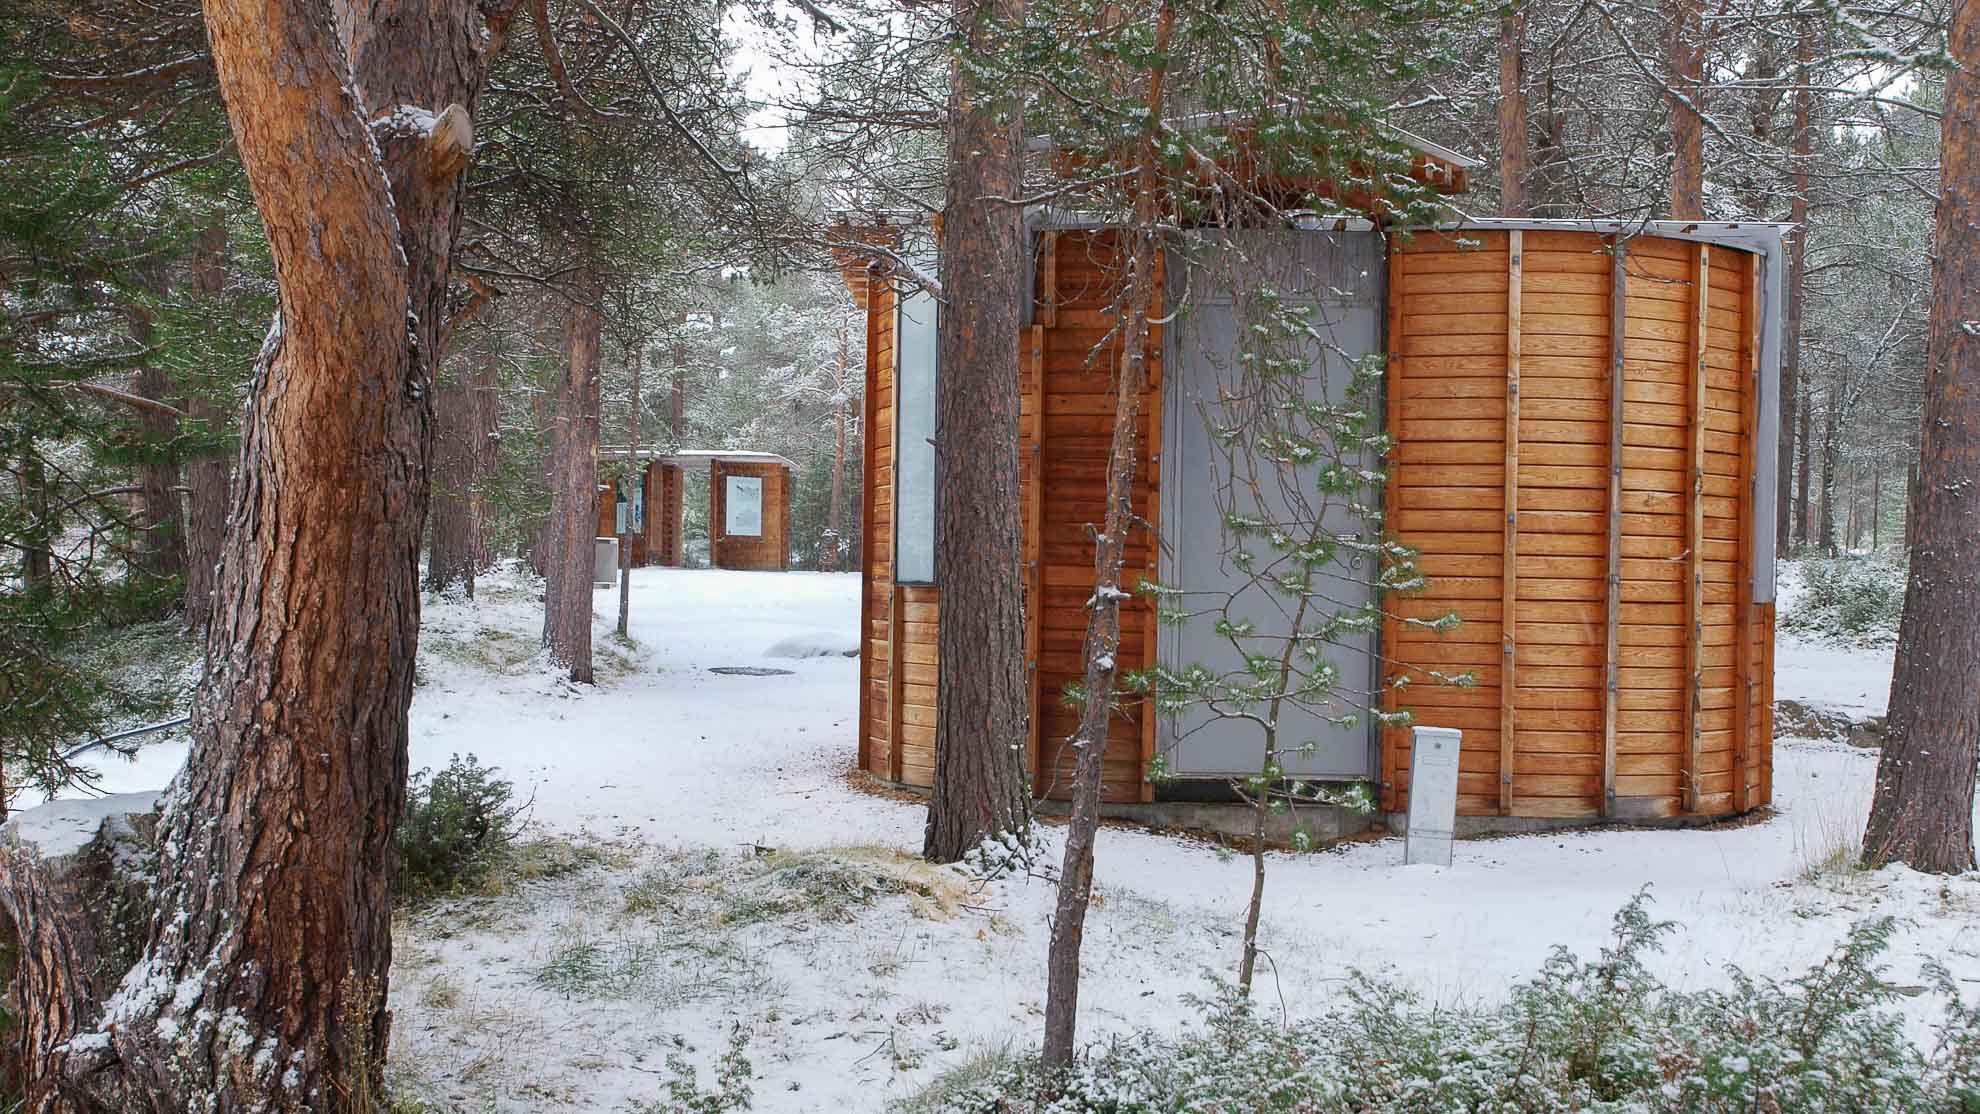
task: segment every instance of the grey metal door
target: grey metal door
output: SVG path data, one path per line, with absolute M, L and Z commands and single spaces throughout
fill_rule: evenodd
M 1348 381 L 1350 361 L 1381 349 L 1386 283 L 1381 239 L 1365 228 L 1347 231 L 1246 231 L 1219 238 L 1197 257 L 1209 263 L 1189 268 L 1171 259 L 1170 305 L 1181 311 L 1166 335 L 1161 488 L 1162 575 L 1165 583 L 1184 589 L 1191 610 L 1214 606 L 1234 620 L 1248 620 L 1267 637 L 1293 629 L 1282 600 L 1234 563 L 1218 495 L 1224 491 L 1235 510 L 1287 521 L 1287 504 L 1319 499 L 1311 471 L 1277 473 L 1298 478 L 1282 493 L 1263 483 L 1255 495 L 1227 482 L 1207 424 L 1223 415 L 1220 390 L 1241 382 L 1236 363 L 1242 298 L 1267 282 L 1288 302 L 1316 307 L 1312 318 L 1324 339 L 1304 347 L 1314 397 L 1324 390 L 1337 399 Z M 1373 778 L 1374 728 L 1361 705 L 1374 684 L 1377 634 L 1371 631 L 1336 641 L 1323 656 L 1337 668 L 1340 699 L 1322 711 L 1287 706 L 1280 718 L 1280 762 L 1289 776 L 1347 780 Z M 1256 723 L 1214 715 L 1197 706 L 1160 719 L 1157 744 L 1172 773 L 1186 777 L 1247 776 L 1261 769 L 1265 737 Z M 1157 653 L 1168 666 L 1199 664 L 1219 673 L 1243 668 L 1245 656 L 1217 631 L 1217 616 L 1200 615 L 1181 625 L 1161 628 Z M 1370 600 L 1378 568 L 1365 556 L 1358 567 L 1333 566 L 1322 591 L 1334 600 L 1353 603 Z M 1354 518 L 1343 509 L 1331 509 L 1319 517 L 1329 528 L 1350 529 Z M 1357 710 L 1363 713 L 1351 728 L 1326 718 Z M 1260 569 L 1272 550 L 1257 544 Z

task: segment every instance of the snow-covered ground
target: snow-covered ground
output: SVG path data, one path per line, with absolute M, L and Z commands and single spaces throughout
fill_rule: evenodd
M 412 729 L 414 768 L 470 752 L 534 795 L 533 821 L 594 848 L 589 866 L 525 883 L 506 897 L 456 902 L 404 920 L 392 993 L 400 1064 L 437 1098 L 465 1110 L 635 1110 L 666 1097 L 670 1055 L 707 1070 L 740 1026 L 760 1111 L 875 1110 L 978 1050 L 1037 1041 L 1052 885 L 1022 878 L 981 885 L 915 865 L 923 807 L 854 790 L 844 779 L 855 752 L 857 662 L 831 651 L 853 648 L 858 622 L 857 576 L 650 570 L 634 574 L 630 647 L 610 638 L 615 593 L 596 594 L 602 683 L 589 689 L 563 683 L 535 652 L 540 605 L 527 583 L 497 576 L 476 603 L 428 600 Z M 1589 954 L 1605 940 L 1613 912 L 1647 884 L 1658 915 L 1681 922 L 1659 964 L 1675 986 L 1720 983 L 1731 966 L 1772 976 L 1799 974 L 1860 918 L 1889 914 L 1903 921 L 1891 959 L 1901 982 L 1935 956 L 1980 994 L 1980 874 L 1945 881 L 1895 869 L 1869 875 L 1839 869 L 1866 814 L 1875 753 L 1815 740 L 1780 740 L 1776 753 L 1776 816 L 1763 822 L 1703 831 L 1593 831 L 1461 842 L 1451 870 L 1402 866 L 1402 841 L 1386 838 L 1304 856 L 1273 855 L 1268 882 L 1262 998 L 1297 1013 L 1319 1009 L 1351 968 L 1385 973 L 1444 1001 L 1489 998 L 1536 970 L 1556 943 Z M 1100 834 L 1097 903 L 1088 924 L 1082 997 L 1084 1036 L 1177 1024 L 1191 1013 L 1180 999 L 1234 968 L 1250 865 L 1202 842 L 1111 827 Z M 1889 653 L 1832 650 L 1783 638 L 1776 695 L 1869 714 L 1883 711 Z M 168 743 L 104 771 L 108 791 L 159 788 L 183 754 Z M 718 666 L 772 667 L 788 674 L 739 677 L 708 672 Z M 846 901 L 847 878 L 879 881 Z
M 1776 699 L 1798 701 L 1815 710 L 1839 713 L 1856 719 L 1885 715 L 1892 679 L 1893 651 L 1839 645 L 1785 631 L 1776 632 Z M 1777 616 L 1785 616 L 1795 606 L 1802 592 L 1799 566 L 1789 561 L 1779 565 Z

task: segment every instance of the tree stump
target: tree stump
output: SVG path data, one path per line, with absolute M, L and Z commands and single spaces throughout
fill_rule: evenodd
M 8 1094 L 20 1097 L 25 1114 L 60 1114 L 74 1108 L 63 1093 L 65 1060 L 88 1049 L 88 1033 L 101 1015 L 103 1001 L 142 954 L 151 919 L 157 819 L 155 792 L 76 801 L 58 801 L 16 814 L 0 832 L 0 937 L 12 1030 L 0 1055 L 0 1070 Z

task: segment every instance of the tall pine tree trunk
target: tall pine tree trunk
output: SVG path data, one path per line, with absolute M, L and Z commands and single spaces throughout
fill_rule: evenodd
M 49 488 L 44 460 L 30 444 L 23 453 L 21 463 L 23 509 L 31 524 L 23 533 L 25 543 L 22 558 L 22 587 L 28 595 L 45 595 L 51 591 L 53 566 L 51 544 L 56 533 L 49 503 Z
M 1132 505 L 1139 407 L 1147 376 L 1146 355 L 1161 247 L 1156 225 L 1161 214 L 1155 130 L 1163 103 L 1167 56 L 1176 17 L 1172 0 L 1162 0 L 1156 25 L 1155 56 L 1162 60 L 1150 71 L 1144 107 L 1146 126 L 1134 151 L 1137 162 L 1133 224 L 1119 233 L 1124 278 L 1119 334 L 1121 349 L 1115 376 L 1115 411 L 1107 465 L 1105 519 L 1095 542 L 1095 590 L 1090 600 L 1082 651 L 1085 665 L 1081 722 L 1072 740 L 1075 756 L 1072 801 L 1047 957 L 1047 991 L 1042 1059 L 1048 1071 L 1067 1068 L 1074 1054 L 1084 921 L 1090 902 L 1106 749 L 1119 664 L 1121 601 L 1129 596 L 1120 585 L 1129 534 L 1138 524 Z
M 186 575 L 182 621 L 187 631 L 204 632 L 210 623 L 231 494 L 230 453 L 210 448 L 186 459 Z M 197 235 L 193 271 L 196 288 L 203 297 L 214 298 L 224 291 L 229 264 L 227 227 L 217 219 Z M 196 391 L 187 406 L 189 417 L 212 436 L 227 428 L 231 414 Z
M 1811 488 L 1812 422 L 1813 394 L 1809 382 L 1800 383 L 1796 442 L 1795 519 L 1796 543 L 1804 546 L 1809 543 L 1812 529 L 1813 501 Z
M 1779 407 L 1781 418 L 1777 453 L 1777 501 L 1776 548 L 1784 553 L 1791 543 L 1795 507 L 1792 481 L 1796 444 L 1796 418 L 1800 385 L 1801 346 L 1806 300 L 1806 250 L 1810 173 L 1813 144 L 1813 92 L 1809 86 L 1813 53 L 1813 20 L 1802 18 L 1797 27 L 1794 108 L 1793 163 L 1789 220 L 1795 227 L 1788 235 L 1787 307 L 1780 372 Z
M 231 497 L 231 470 L 228 456 L 216 451 L 193 457 L 186 462 L 187 507 L 186 548 L 187 568 L 181 621 L 187 631 L 202 632 L 211 624 Z M 211 432 L 227 428 L 229 414 L 202 397 L 193 397 L 188 404 L 188 415 Z
M 1029 731 L 1021 504 L 1019 497 L 1019 327 L 1025 253 L 1021 207 L 992 199 L 1021 193 L 1023 151 L 1020 105 L 1004 90 L 961 61 L 952 66 L 947 201 L 941 228 L 940 272 L 946 295 L 941 308 L 936 417 L 937 524 L 935 574 L 940 589 L 938 719 L 934 774 L 924 835 L 924 855 L 933 862 L 954 862 L 989 836 L 1029 837 L 1029 795 L 1022 763 Z M 968 50 L 987 49 L 1022 13 L 1022 0 L 955 0 L 955 16 Z
M 473 377 L 475 432 L 473 441 L 475 485 L 470 490 L 470 513 L 473 523 L 472 555 L 477 573 L 489 569 L 496 558 L 493 527 L 494 515 L 481 481 L 500 466 L 500 424 L 502 409 L 501 379 L 498 367 L 493 360 L 478 361 Z
M 266 228 L 279 284 L 279 322 L 256 369 L 207 648 L 209 666 L 194 700 L 190 755 L 163 799 L 155 914 L 142 959 L 100 1019 L 74 1013 L 64 1022 L 106 1038 L 70 1042 L 30 1070 L 62 1092 L 57 1108 L 143 1114 L 282 1110 L 326 1114 L 375 1109 L 382 1101 L 377 1064 L 389 1042 L 391 839 L 404 805 L 408 711 L 418 628 L 418 554 L 426 507 L 431 375 L 470 139 L 468 114 L 509 13 L 463 0 L 418 0 L 353 7 L 345 0 L 210 0 L 205 23 L 236 142 Z M 394 106 L 422 106 L 438 116 L 392 113 Z
M 546 607 L 543 640 L 555 661 L 567 669 L 572 680 L 592 684 L 592 618 L 595 539 L 597 535 L 598 450 L 600 425 L 600 355 L 603 285 L 599 261 L 587 245 L 583 270 L 567 311 L 565 334 L 566 359 L 561 378 L 553 435 L 552 502 L 545 557 Z
M 835 382 L 834 429 L 834 452 L 824 549 L 820 556 L 822 571 L 839 572 L 841 567 L 841 524 L 843 520 L 844 486 L 849 400 L 847 388 L 851 372 L 848 327 L 842 319 L 838 329 L 838 374 Z
M 141 505 L 140 523 L 144 533 L 137 546 L 140 567 L 150 576 L 161 578 L 177 577 L 185 571 L 185 521 L 179 493 L 180 480 L 176 444 L 180 423 L 168 407 L 142 407 L 136 410 L 141 434 L 141 456 L 135 472 Z M 139 367 L 133 378 L 131 394 L 153 402 L 166 403 L 172 384 L 166 372 L 148 351 L 156 342 L 155 311 L 147 304 L 132 304 L 125 308 L 131 340 L 141 354 Z M 147 292 L 155 294 L 161 285 L 155 275 L 143 275 Z
M 1837 542 L 1835 524 L 1835 503 L 1836 471 L 1839 452 L 1838 427 L 1841 405 L 1839 383 L 1832 383 L 1826 400 L 1821 448 L 1817 532 L 1816 541 L 1829 556 L 1836 556 Z
M 1675 220 L 1698 220 L 1704 218 L 1704 127 L 1702 117 L 1704 91 L 1703 74 L 1706 35 L 1704 30 L 1702 0 L 1673 0 L 1671 36 L 1669 47 L 1671 135 L 1673 158 L 1668 217 Z
M 645 344 L 638 344 L 630 353 L 630 400 L 628 426 L 628 481 L 635 485 L 642 500 L 646 489 L 644 468 L 640 462 L 641 375 L 645 353 Z M 642 526 L 633 512 L 634 506 L 645 506 L 629 499 L 625 525 L 621 535 L 621 543 L 618 606 L 616 631 L 621 638 L 629 638 L 630 571 L 634 562 L 635 536 L 641 532 Z M 652 514 L 653 507 L 644 507 L 644 514 Z
M 1870 544 L 1873 550 L 1879 549 L 1881 545 L 1880 529 L 1881 523 L 1881 460 L 1875 460 L 1872 465 L 1869 518 Z
M 1900 861 L 1920 871 L 1950 874 L 1974 869 L 1973 818 L 1976 768 L 1980 766 L 1980 559 L 1980 37 L 1980 5 L 1955 7 L 1947 42 L 1959 68 L 1949 76 L 1943 115 L 1941 194 L 1937 204 L 1933 291 L 1920 452 L 1916 526 L 1876 792 L 1864 841 L 1864 861 L 1873 867 Z
M 430 539 L 425 588 L 436 593 L 458 591 L 472 598 L 475 587 L 477 526 L 473 500 L 477 474 L 478 409 L 481 405 L 474 376 L 464 365 L 469 359 L 456 358 L 446 375 L 449 382 L 436 394 Z
M 1525 12 L 1518 4 L 1508 4 L 1501 12 L 1498 50 L 1499 72 L 1499 99 L 1497 108 L 1500 154 L 1500 215 L 1506 217 L 1525 217 L 1530 215 L 1527 182 L 1529 167 L 1526 102 L 1523 90 L 1522 54 L 1525 23 Z
M 1907 449 L 1911 450 L 1906 472 L 1906 480 L 1904 514 L 1904 525 L 1902 543 L 1908 554 L 1915 541 L 1915 527 L 1917 516 L 1919 471 L 1916 445 L 1907 445 Z

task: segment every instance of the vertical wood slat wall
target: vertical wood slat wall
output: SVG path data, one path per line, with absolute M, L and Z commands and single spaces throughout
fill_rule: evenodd
M 1460 812 L 1545 818 L 1642 817 L 1735 811 L 1766 804 L 1771 795 L 1772 606 L 1750 601 L 1752 433 L 1757 416 L 1758 269 L 1746 253 L 1645 236 L 1612 245 L 1592 234 L 1531 230 L 1519 233 L 1422 234 L 1395 249 L 1391 262 L 1389 420 L 1397 439 L 1388 500 L 1391 527 L 1420 552 L 1431 588 L 1390 602 L 1395 614 L 1428 620 L 1455 609 L 1465 623 L 1443 634 L 1392 621 L 1385 628 L 1386 669 L 1410 674 L 1412 686 L 1388 702 L 1426 724 L 1461 727 Z M 1020 490 L 1026 517 L 1027 628 L 1034 712 L 1029 754 L 1039 790 L 1064 795 L 1070 763 L 1061 746 L 1077 721 L 1058 694 L 1082 673 L 1079 657 L 1092 581 L 1090 525 L 1104 513 L 1104 470 L 1117 344 L 1102 345 L 1115 292 L 1111 233 L 1055 233 L 1038 256 L 1039 315 L 1022 335 Z M 932 780 L 938 591 L 891 582 L 893 293 L 878 283 L 870 300 L 863 526 L 861 766 L 882 777 L 923 786 Z M 1131 707 L 1111 729 L 1105 766 L 1108 800 L 1152 799 L 1145 773 L 1154 726 Z M 1160 478 L 1161 338 L 1152 337 L 1134 505 L 1152 520 Z M 1385 729 L 1381 751 L 1384 807 L 1407 807 L 1408 733 Z M 1138 598 L 1123 617 L 1123 659 L 1152 664 L 1152 617 Z M 1154 554 L 1145 533 L 1131 546 L 1125 584 L 1148 572 Z M 1476 686 L 1440 685 L 1436 675 L 1474 673 Z
M 647 512 L 647 539 L 651 563 L 667 567 L 679 567 L 683 560 L 683 473 L 680 466 L 662 461 L 649 462 L 645 470 Z
M 1735 811 L 1767 802 L 1771 762 L 1763 692 L 1771 683 L 1771 608 L 1750 602 L 1751 439 L 1757 408 L 1757 273 L 1751 257 L 1736 251 L 1644 236 L 1627 241 L 1620 256 L 1595 234 L 1532 230 L 1420 235 L 1396 248 L 1391 264 L 1389 426 L 1395 435 L 1388 522 L 1404 542 L 1418 548 L 1430 588 L 1390 603 L 1397 615 L 1427 620 L 1455 610 L 1464 623 L 1442 634 L 1392 620 L 1385 627 L 1386 671 L 1412 680 L 1387 703 L 1423 724 L 1461 728 L 1460 813 L 1548 818 L 1645 817 Z M 1386 728 L 1382 748 L 1385 808 L 1406 809 L 1409 732 Z M 1468 672 L 1478 680 L 1471 688 L 1439 683 L 1438 677 Z
M 1084 602 L 1093 594 L 1093 543 L 1088 527 L 1102 521 L 1119 344 L 1101 343 L 1113 326 L 1109 308 L 1119 290 L 1114 234 L 1105 230 L 1057 232 L 1037 255 L 1039 304 L 1035 323 L 1021 331 L 1020 496 L 1026 518 L 1024 543 L 1032 710 L 1028 756 L 1037 793 L 1068 795 L 1073 755 L 1062 746 L 1077 725 L 1077 714 L 1059 699 L 1066 685 L 1083 677 Z M 861 670 L 860 765 L 875 775 L 918 787 L 932 783 L 939 588 L 895 585 L 892 580 L 894 293 L 876 281 L 868 300 L 866 483 L 862 492 L 863 648 Z M 1123 705 L 1110 730 L 1104 764 L 1104 797 L 1110 801 L 1152 800 L 1152 786 L 1144 776 L 1152 753 L 1154 724 L 1138 705 Z M 1153 521 L 1159 477 L 1162 330 L 1158 325 L 1149 341 L 1148 376 L 1138 427 L 1142 455 L 1135 472 L 1135 512 Z M 1143 667 L 1154 664 L 1153 610 L 1139 596 L 1123 604 L 1122 660 Z M 1154 573 L 1152 544 L 1147 531 L 1137 531 L 1122 576 L 1126 586 Z
M 896 294 L 882 275 L 866 272 L 855 287 L 853 296 L 866 308 L 866 383 L 862 449 L 864 482 L 861 499 L 860 570 L 862 574 L 859 737 L 860 767 L 877 776 L 893 779 L 892 685 L 895 672 L 893 645 L 894 592 L 892 562 L 893 373 Z
M 1029 613 L 1037 626 L 1038 651 L 1033 713 L 1039 756 L 1034 771 L 1034 792 L 1063 798 L 1070 792 L 1073 755 L 1063 745 L 1077 727 L 1078 713 L 1059 698 L 1067 684 L 1083 679 L 1084 604 L 1094 591 L 1094 547 L 1089 527 L 1097 527 L 1105 513 L 1105 465 L 1111 437 L 1120 343 L 1109 339 L 1120 280 L 1116 233 L 1106 229 L 1058 232 L 1049 251 L 1038 253 L 1041 327 L 1039 409 L 1036 449 L 1041 484 L 1036 528 L 1027 546 L 1036 552 L 1038 590 Z M 1103 767 L 1103 797 L 1109 801 L 1153 800 L 1153 786 L 1145 779 L 1153 744 L 1152 720 L 1137 703 L 1124 702 L 1111 721 Z M 1147 378 L 1137 423 L 1138 459 L 1133 488 L 1134 512 L 1153 523 L 1159 490 L 1163 328 L 1153 327 L 1147 348 Z M 1121 662 L 1152 666 L 1156 649 L 1150 605 L 1138 595 L 1122 604 Z M 1128 546 L 1121 583 L 1127 589 L 1156 573 L 1151 532 L 1137 529 Z M 1156 316 L 1161 316 L 1161 276 L 1158 269 Z
M 710 463 L 709 486 L 710 565 L 714 568 L 759 571 L 781 571 L 788 568 L 792 472 L 782 464 L 716 460 Z M 726 478 L 732 476 L 761 479 L 761 532 L 754 536 L 729 536 L 722 532 L 726 511 Z
M 621 555 L 621 560 L 636 568 L 651 565 L 678 567 L 681 563 L 681 470 L 678 465 L 651 459 L 639 472 L 645 511 L 644 530 L 632 534 L 630 552 Z M 609 485 L 601 485 L 598 498 L 599 536 L 617 536 L 616 491 Z

